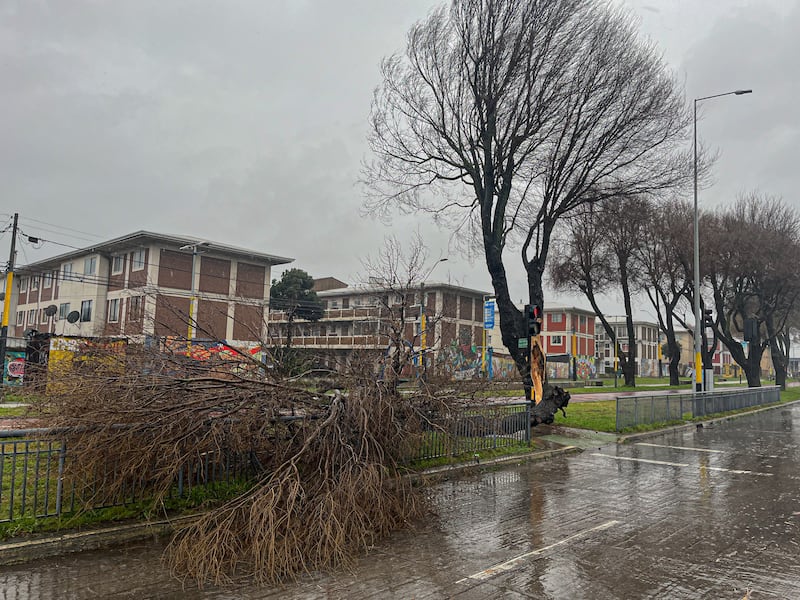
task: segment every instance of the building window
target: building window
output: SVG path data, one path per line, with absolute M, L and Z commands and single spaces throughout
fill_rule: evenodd
M 48 289 L 52 287 L 53 277 L 53 273 L 49 271 L 43 274 L 42 279 L 42 286 L 44 289 Z
M 94 275 L 96 271 L 97 261 L 97 257 L 87 257 L 84 261 L 84 275 Z
M 345 309 L 349 308 L 349 298 L 343 298 L 342 301 L 342 308 Z
M 108 300 L 108 322 L 115 323 L 119 321 L 119 299 L 115 299 Z
M 587 319 L 585 315 L 581 315 L 579 318 L 579 321 L 580 325 L 585 325 L 587 321 Z
M 32 309 L 28 311 L 27 322 L 28 326 L 31 326 L 36 324 L 36 309 Z
M 143 296 L 132 296 L 129 300 L 129 304 L 128 315 L 127 317 L 128 321 L 136 321 L 140 320 L 142 316 L 143 302 Z
M 62 303 L 59 305 L 58 320 L 65 320 L 70 311 L 70 303 Z
M 19 288 L 21 293 L 23 293 L 27 291 L 27 287 L 28 281 L 27 277 L 22 277 L 21 279 L 20 277 Z
M 124 264 L 124 256 L 120 255 L 112 256 L 112 275 L 120 274 L 123 272 Z
M 145 263 L 145 249 L 140 249 L 133 252 L 131 270 L 136 271 L 144 269 Z
M 80 322 L 87 322 L 91 321 L 92 315 L 92 300 L 85 300 L 81 302 L 81 307 Z
M 30 279 L 30 289 L 31 291 L 38 290 L 39 286 L 39 275 L 32 275 Z
M 49 318 L 44 309 L 40 309 L 40 323 L 42 324 L 46 324 L 49 322 Z
M 24 312 L 22 311 L 18 311 L 17 313 L 16 326 L 20 326 L 24 325 Z
M 561 313 L 553 313 L 551 317 L 552 324 L 553 323 L 561 323 L 563 320 L 563 314 Z
M 560 335 L 555 335 L 551 337 L 551 344 L 554 345 L 560 345 L 563 343 L 562 336 Z
M 72 278 L 73 267 L 72 263 L 67 263 L 62 266 L 62 281 L 70 281 Z

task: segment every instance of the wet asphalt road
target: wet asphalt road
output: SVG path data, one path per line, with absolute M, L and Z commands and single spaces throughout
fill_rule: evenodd
M 700 429 L 660 435 L 635 444 L 588 449 L 581 454 L 491 472 L 437 485 L 430 491 L 438 516 L 416 530 L 397 533 L 360 559 L 352 572 L 308 577 L 296 584 L 264 589 L 249 585 L 223 589 L 184 589 L 159 566 L 160 544 L 147 543 L 0 569 L 1 599 L 156 598 L 270 598 L 424 599 L 541 598 L 585 599 L 682 598 L 742 599 L 750 590 L 750 598 L 800 598 L 800 405 L 792 405 Z

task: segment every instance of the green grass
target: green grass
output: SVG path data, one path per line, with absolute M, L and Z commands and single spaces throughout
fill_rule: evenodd
M 205 486 L 196 486 L 182 498 L 169 498 L 158 504 L 152 501 L 141 501 L 119 506 L 98 509 L 77 511 L 63 514 L 58 517 L 41 517 L 25 516 L 10 522 L 0 523 L 0 539 L 4 539 L 37 533 L 66 530 L 78 530 L 99 524 L 135 520 L 148 520 L 193 513 L 216 506 L 246 491 L 251 484 L 242 480 L 227 482 L 219 482 Z
M 5 407 L 0 404 L 0 418 L 24 416 L 26 415 L 28 408 L 26 407 Z
M 454 456 L 444 456 L 435 458 L 415 460 L 409 463 L 408 469 L 412 471 L 419 471 L 431 468 L 454 464 L 476 463 L 476 454 L 479 461 L 484 461 L 505 456 L 522 454 L 530 452 L 535 449 L 535 442 L 529 444 L 525 442 L 512 441 L 508 446 L 471 451 L 467 451 Z
M 613 399 L 609 401 L 586 402 L 571 404 L 567 407 L 567 418 L 563 417 L 560 412 L 556 414 L 555 423 L 564 426 L 612 433 L 616 432 L 616 403 Z M 757 410 L 761 408 L 778 405 L 800 399 L 800 388 L 794 387 L 781 392 L 781 401 L 775 403 L 694 418 L 690 418 L 690 413 L 684 414 L 684 420 L 641 425 L 634 427 L 624 428 L 621 433 L 627 433 L 651 431 L 687 422 L 699 421 Z
M 606 400 L 608 401 L 586 402 L 571 404 L 566 408 L 567 417 L 565 418 L 560 412 L 556 413 L 555 420 L 555 424 L 571 427 L 599 431 L 613 432 L 615 430 L 616 408 L 616 400 Z

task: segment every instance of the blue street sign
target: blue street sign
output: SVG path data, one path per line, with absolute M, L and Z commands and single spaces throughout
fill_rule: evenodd
M 485 301 L 484 306 L 484 329 L 493 329 L 495 324 L 495 301 Z

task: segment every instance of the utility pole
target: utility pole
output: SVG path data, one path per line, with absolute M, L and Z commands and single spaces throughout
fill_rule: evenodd
M 6 279 L 2 320 L 2 328 L 0 331 L 0 392 L 2 392 L 6 377 L 6 364 L 5 366 L 8 332 L 8 327 L 9 315 L 11 304 L 11 298 L 13 287 L 13 274 L 14 270 L 16 238 L 18 229 L 18 213 L 14 213 L 11 244 L 9 259 L 6 271 Z M 1 398 L 4 393 L 0 393 Z

